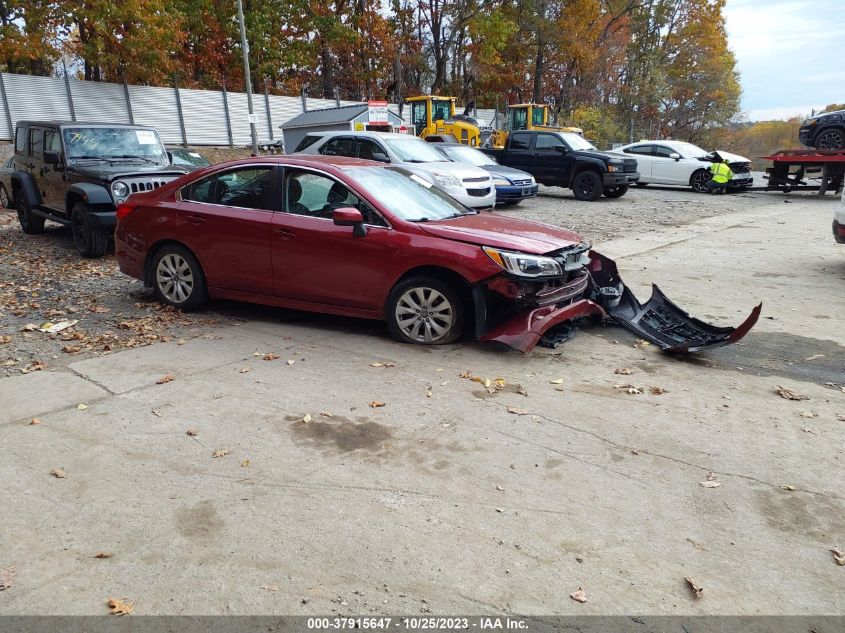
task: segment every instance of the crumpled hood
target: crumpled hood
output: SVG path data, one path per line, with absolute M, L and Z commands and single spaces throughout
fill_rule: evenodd
M 70 167 L 71 172 L 87 178 L 112 181 L 120 178 L 139 177 L 154 175 L 173 178 L 187 174 L 186 170 L 171 165 L 164 167 L 160 165 L 131 163 L 113 164 L 98 163 L 94 164 L 75 164 Z
M 582 237 L 574 232 L 541 223 L 486 212 L 442 221 L 419 223 L 418 226 L 431 235 L 438 237 L 484 246 L 490 246 L 535 254 L 542 254 L 577 244 L 583 241 Z
M 708 160 L 715 161 L 722 161 L 727 160 L 731 163 L 749 163 L 752 161 L 745 157 L 721 150 L 717 150 L 705 156 Z

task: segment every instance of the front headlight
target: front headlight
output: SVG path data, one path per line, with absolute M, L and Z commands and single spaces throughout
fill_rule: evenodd
M 462 188 L 461 182 L 456 178 L 448 174 L 436 173 L 432 174 L 432 175 L 436 183 L 443 188 L 453 188 Z
M 115 181 L 111 186 L 111 191 L 114 198 L 118 200 L 122 200 L 128 197 L 130 192 L 129 188 L 127 184 L 121 181 Z
M 559 263 L 554 259 L 549 257 L 532 255 L 522 253 L 507 251 L 485 246 L 483 250 L 487 256 L 503 269 L 515 275 L 526 277 L 534 277 L 558 275 L 562 275 L 563 271 Z
M 493 185 L 496 186 L 508 186 L 512 184 L 510 181 L 502 178 L 497 178 L 493 179 Z

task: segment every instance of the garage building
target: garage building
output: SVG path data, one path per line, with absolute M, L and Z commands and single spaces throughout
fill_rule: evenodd
M 370 123 L 371 116 L 368 104 L 358 104 L 315 110 L 303 112 L 280 126 L 283 134 L 285 152 L 292 153 L 306 134 L 316 132 L 341 131 L 370 131 L 397 132 L 404 122 L 400 116 L 391 110 L 387 110 L 387 123 Z

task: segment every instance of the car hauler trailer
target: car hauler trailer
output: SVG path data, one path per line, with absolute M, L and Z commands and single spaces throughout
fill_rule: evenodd
M 845 149 L 833 150 L 809 150 L 780 150 L 771 155 L 761 158 L 772 161 L 773 165 L 766 169 L 768 186 L 755 188 L 752 190 L 779 190 L 785 192 L 797 190 L 817 190 L 820 197 L 829 191 L 841 192 L 845 176 Z M 809 185 L 807 180 L 818 180 L 819 185 Z

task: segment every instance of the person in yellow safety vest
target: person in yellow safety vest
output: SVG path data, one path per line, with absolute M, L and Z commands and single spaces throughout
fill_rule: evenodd
M 729 165 L 729 161 L 727 159 L 720 163 L 716 161 L 710 165 L 711 179 L 707 184 L 708 191 L 712 194 L 724 194 L 727 188 L 727 184 L 734 175 Z

